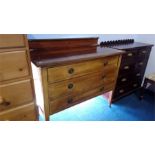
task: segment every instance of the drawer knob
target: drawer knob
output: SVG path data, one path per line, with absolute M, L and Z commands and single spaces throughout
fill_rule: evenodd
M 147 53 L 145 52 L 147 51 L 142 51 L 143 54 Z
M 138 77 L 142 74 L 139 73 L 137 73 L 136 76 Z
M 23 68 L 19 68 L 19 71 L 23 71 Z
M 124 82 L 127 81 L 127 80 L 128 79 L 124 78 L 120 81 Z
M 129 58 L 130 57 L 134 55 L 132 53 L 128 53 Z
M 8 101 L 7 101 L 0 96 L 0 105 L 5 106 L 9 106 L 11 103 Z
M 137 84 L 133 84 L 133 87 L 137 87 L 139 85 Z
M 73 103 L 73 99 L 72 98 L 68 98 L 68 102 L 67 100 L 68 104 L 69 104 Z
M 140 62 L 139 65 L 142 66 L 143 64 L 143 62 Z
M 104 75 L 103 74 L 102 79 L 105 79 L 106 77 L 106 75 Z
M 68 89 L 72 89 L 74 85 L 71 83 L 69 84 L 68 85 Z
M 119 92 L 119 93 L 123 93 L 124 91 L 122 88 Z
M 129 69 L 129 66 L 125 66 L 124 69 L 127 70 Z
M 102 87 L 101 89 L 100 87 L 100 92 L 104 91 L 104 87 Z
M 108 65 L 108 61 L 105 61 L 104 64 L 104 66 L 107 66 Z
M 73 74 L 74 73 L 74 69 L 72 68 L 71 67 L 68 71 L 69 74 Z

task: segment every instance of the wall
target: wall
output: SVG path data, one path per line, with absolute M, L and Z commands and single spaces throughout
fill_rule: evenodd
M 122 39 L 126 39 L 131 38 L 136 39 L 137 37 L 137 35 L 127 34 L 62 34 L 64 35 L 60 34 L 29 34 L 28 37 L 30 39 L 47 39 L 52 38 L 50 39 L 59 38 L 70 38 L 85 37 L 99 37 L 99 42 L 102 41 L 111 40 Z

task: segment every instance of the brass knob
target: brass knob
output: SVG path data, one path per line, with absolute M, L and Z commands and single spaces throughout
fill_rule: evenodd
M 120 81 L 124 82 L 127 81 L 127 80 L 128 79 L 124 78 Z
M 143 64 L 143 62 L 141 62 L 138 64 L 142 66 Z
M 128 53 L 129 58 L 130 57 L 134 55 L 132 53 Z
M 68 89 L 72 89 L 74 85 L 71 83 L 69 84 L 68 85 Z
M 136 76 L 138 77 L 142 74 L 139 73 L 137 73 Z
M 147 51 L 142 51 L 143 54 L 147 53 L 145 52 Z
M 123 93 L 124 91 L 122 88 L 119 92 L 119 93 Z
M 125 66 L 124 69 L 127 70 L 129 69 L 129 66 Z
M 72 98 L 68 98 L 68 102 L 67 100 L 68 104 L 69 104 L 73 103 L 73 99 Z
M 68 71 L 69 74 L 73 74 L 74 73 L 74 69 L 72 68 L 71 67 Z
M 137 87 L 139 85 L 137 84 L 133 84 L 133 87 Z

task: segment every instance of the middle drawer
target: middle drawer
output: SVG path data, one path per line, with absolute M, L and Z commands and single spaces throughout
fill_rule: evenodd
M 64 81 L 56 83 L 49 85 L 48 92 L 49 90 L 49 99 L 52 100 L 57 98 L 60 97 L 68 95 L 74 95 L 79 94 L 83 92 L 86 92 L 92 89 L 96 88 L 105 84 L 107 85 L 113 83 L 114 83 L 115 77 L 115 71 L 110 71 L 112 72 L 106 73 L 108 74 L 100 72 L 95 74 L 91 74 L 79 77 Z

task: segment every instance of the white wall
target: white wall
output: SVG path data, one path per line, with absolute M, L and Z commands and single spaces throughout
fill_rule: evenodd
M 29 34 L 28 37 L 30 39 L 47 39 L 52 38 L 50 39 L 61 38 L 76 38 L 80 37 L 78 38 L 83 37 L 99 37 L 99 42 L 102 41 L 111 40 L 122 39 L 126 39 L 131 38 L 136 39 L 137 37 L 137 35 L 127 34 Z
M 145 74 L 147 75 L 151 73 L 155 72 L 155 47 L 152 48 L 152 49 L 148 63 Z M 139 42 L 147 43 L 152 44 L 154 44 L 155 46 L 155 34 L 139 34 L 141 35 L 137 35 L 137 39 L 135 39 Z

